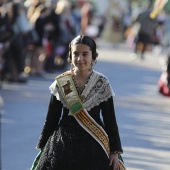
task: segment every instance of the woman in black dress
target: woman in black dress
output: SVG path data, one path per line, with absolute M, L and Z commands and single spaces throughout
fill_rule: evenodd
M 38 170 L 109 170 L 120 170 L 118 156 L 122 151 L 123 153 L 116 120 L 113 99 L 114 94 L 106 76 L 96 71 L 92 68 L 96 61 L 98 54 L 96 50 L 96 43 L 91 37 L 80 35 L 71 41 L 69 48 L 68 60 L 73 68 L 61 75 L 57 77 L 50 87 L 51 93 L 51 99 L 49 106 L 45 123 L 37 145 L 37 148 L 42 151 L 38 164 L 35 169 Z M 75 116 L 70 108 L 68 102 L 73 103 L 74 99 L 72 95 L 71 100 L 67 99 L 72 93 L 73 89 L 72 86 L 75 87 L 75 94 L 77 94 L 80 104 L 83 108 L 83 112 L 89 116 L 93 123 L 87 125 L 88 128 L 82 125 L 83 121 L 77 119 L 79 113 Z M 59 78 L 64 76 L 68 74 L 71 78 L 67 83 L 67 88 L 61 87 L 59 82 Z M 96 133 L 96 129 L 93 131 L 94 124 L 103 130 L 99 135 Z M 109 150 L 103 141 L 104 141 L 105 137 L 108 138 L 109 144 Z M 103 119 L 102 121 L 100 113 L 102 114 Z

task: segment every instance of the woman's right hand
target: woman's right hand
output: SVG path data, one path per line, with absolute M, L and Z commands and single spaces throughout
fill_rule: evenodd
M 110 156 L 110 166 L 112 166 L 112 170 L 120 170 L 119 162 L 118 157 L 118 153 L 112 153 Z

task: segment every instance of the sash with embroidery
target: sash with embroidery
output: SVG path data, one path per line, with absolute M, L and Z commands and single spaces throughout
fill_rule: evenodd
M 108 137 L 106 133 L 101 126 L 97 124 L 95 120 L 91 117 L 83 106 L 79 97 L 75 86 L 72 77 L 72 75 L 67 72 L 61 75 L 56 78 L 58 86 L 65 101 L 70 111 L 70 114 L 75 117 L 75 118 L 80 125 L 98 142 L 104 150 L 108 157 L 109 157 L 110 153 L 110 148 L 109 141 Z

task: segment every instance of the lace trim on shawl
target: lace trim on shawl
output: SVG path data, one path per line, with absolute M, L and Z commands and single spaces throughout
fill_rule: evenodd
M 115 95 L 109 83 L 109 80 L 102 74 L 96 71 L 94 71 L 94 75 L 93 73 L 89 81 L 85 86 L 85 88 L 83 92 L 82 93 L 83 96 L 85 96 L 85 101 L 84 99 L 83 105 L 87 111 L 90 111 L 93 107 L 97 106 L 102 102 L 107 101 L 110 97 Z
M 85 84 L 85 87 L 81 95 L 85 97 L 85 99 L 82 104 L 83 104 L 84 108 L 88 111 L 90 111 L 93 107 L 97 106 L 102 102 L 107 101 L 110 97 L 115 95 L 109 83 L 109 80 L 102 74 L 96 71 L 94 71 L 94 72 L 91 76 L 87 84 Z M 62 102 L 63 106 L 67 108 L 67 106 L 60 92 L 56 81 L 54 81 L 49 88 L 51 92 L 55 97 L 56 95 L 56 99 Z

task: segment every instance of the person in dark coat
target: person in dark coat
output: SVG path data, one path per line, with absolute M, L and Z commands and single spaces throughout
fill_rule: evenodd
M 141 59 L 144 59 L 144 55 L 147 49 L 147 46 L 151 44 L 152 44 L 152 38 L 155 34 L 155 28 L 156 22 L 156 18 L 151 18 L 150 16 L 151 10 L 147 10 L 145 11 L 140 13 L 137 18 L 136 21 L 136 23 L 139 23 L 140 27 L 139 25 L 139 30 L 136 37 L 135 38 L 135 49 L 134 51 L 137 55 L 139 51 L 140 50 L 141 50 L 141 56 L 140 54 Z M 142 46 L 141 49 L 139 49 L 138 45 L 139 45 L 140 42 Z

